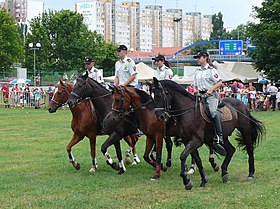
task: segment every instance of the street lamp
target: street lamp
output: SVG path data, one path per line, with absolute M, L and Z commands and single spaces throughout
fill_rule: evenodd
M 34 51 L 34 79 L 33 77 L 34 81 L 34 88 L 36 85 L 35 79 L 36 75 L 36 50 L 39 50 L 41 46 L 41 45 L 39 42 L 37 43 L 36 44 L 34 47 L 33 43 L 29 43 L 29 45 L 30 49 Z

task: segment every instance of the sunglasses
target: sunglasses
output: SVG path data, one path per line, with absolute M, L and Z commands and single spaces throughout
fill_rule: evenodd
M 162 60 L 155 60 L 155 62 L 164 61 Z
M 85 65 L 90 65 L 91 63 L 92 62 L 88 63 L 85 63 Z

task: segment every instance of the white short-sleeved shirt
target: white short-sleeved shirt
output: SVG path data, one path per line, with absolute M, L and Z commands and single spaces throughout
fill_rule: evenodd
M 89 77 L 95 80 L 99 83 L 104 83 L 103 76 L 102 72 L 98 69 L 93 67 L 91 70 L 87 70 L 88 72 L 88 77 Z
M 126 56 L 123 60 L 118 60 L 115 65 L 115 76 L 118 76 L 119 80 L 119 85 L 121 85 L 125 83 L 131 76 L 138 73 L 135 63 L 132 59 Z M 136 78 L 128 85 L 131 85 L 137 87 L 138 85 L 138 78 L 136 75 Z
M 200 68 L 195 71 L 194 84 L 196 88 L 200 91 L 206 91 L 216 84 L 218 81 L 222 80 L 216 69 L 212 67 L 207 64 L 204 68 Z
M 163 65 L 161 68 L 157 68 L 154 73 L 154 77 L 155 77 L 159 80 L 171 80 L 173 76 L 173 71 L 169 68 L 167 66 Z

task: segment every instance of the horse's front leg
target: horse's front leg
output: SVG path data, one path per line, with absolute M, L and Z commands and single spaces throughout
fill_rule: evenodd
M 155 176 L 150 179 L 152 180 L 156 180 L 160 178 L 160 172 L 161 170 L 166 171 L 167 169 L 167 167 L 161 163 L 162 153 L 163 137 L 164 136 L 159 135 L 157 136 L 156 137 L 156 172 Z
M 118 140 L 117 142 L 116 140 L 114 144 L 116 152 L 118 160 L 119 160 L 119 170 L 118 174 L 122 174 L 127 171 L 126 170 L 122 157 L 122 153 L 121 150 L 120 141 Z
M 197 149 L 191 153 L 192 158 L 195 160 L 195 164 L 196 163 L 199 170 L 199 172 L 201 176 L 201 182 L 200 187 L 205 187 L 206 183 L 208 182 L 208 178 L 205 174 L 205 173 L 202 163 L 201 158 L 200 158 L 198 150 Z
M 186 162 L 187 158 L 190 153 L 190 144 L 188 143 L 183 151 L 180 156 L 181 165 L 181 169 L 180 176 L 182 177 L 183 183 L 185 187 L 187 190 L 191 190 L 193 186 L 192 182 L 191 181 L 188 177 L 186 169 Z
M 168 134 L 165 138 L 166 147 L 167 153 L 167 160 L 166 165 L 167 167 L 171 167 L 172 163 L 172 148 L 173 144 L 170 136 Z
M 96 153 L 96 133 L 92 132 L 89 135 L 88 133 L 88 137 L 90 142 L 91 156 L 92 162 L 92 166 L 90 170 L 88 171 L 91 173 L 95 172 L 97 168 Z
M 71 140 L 66 147 L 66 148 L 70 162 L 76 170 L 80 170 L 80 165 L 79 163 L 75 161 L 75 158 L 72 152 L 72 147 L 74 146 L 85 137 L 83 136 L 81 136 L 75 133 L 74 133 Z
M 106 160 L 106 163 L 114 169 L 117 170 L 119 170 L 119 165 L 117 163 L 113 162 L 113 161 L 111 157 L 107 151 L 108 147 L 109 147 L 117 141 L 118 141 L 122 138 L 115 132 L 113 132 L 113 133 L 109 135 L 108 139 L 103 143 L 101 147 L 101 151 L 103 154 Z
M 211 165 L 214 171 L 217 172 L 219 171 L 219 166 L 216 162 L 214 156 L 213 146 L 216 146 L 212 143 L 210 144 L 209 145 L 209 162 Z
M 140 163 L 140 160 L 137 154 L 136 148 L 136 144 L 138 140 L 138 137 L 135 135 L 131 135 L 124 137 L 125 140 L 129 146 L 128 150 L 127 148 L 125 162 L 129 164 L 131 163 L 131 161 L 130 156 L 132 152 L 133 154 L 133 156 L 134 160 L 132 164 L 136 164 Z
M 149 156 L 152 149 L 154 145 L 154 140 L 147 136 L 146 139 L 146 145 L 144 155 L 143 157 L 145 161 L 154 167 L 156 167 L 156 163 L 153 159 L 152 161 Z

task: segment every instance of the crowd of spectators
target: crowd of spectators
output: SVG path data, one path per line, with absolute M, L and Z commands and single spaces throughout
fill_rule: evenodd
M 253 84 L 252 83 L 246 84 L 244 84 L 240 82 L 234 81 L 235 82 L 226 83 L 222 84 L 222 85 L 219 90 L 219 94 L 220 98 L 228 97 L 232 97 L 237 99 L 243 102 L 247 107 L 249 111 L 263 111 L 270 110 L 274 111 L 278 109 L 279 111 L 280 109 L 280 87 L 278 88 L 276 87 L 274 83 L 263 84 L 263 88 L 262 91 L 257 91 Z M 194 94 L 194 89 L 192 85 L 189 85 L 186 90 L 190 93 Z
M 47 104 L 51 100 L 53 93 L 53 89 L 50 85 L 47 91 L 42 87 L 32 87 L 31 88 L 29 84 L 15 84 L 13 87 L 9 88 L 7 84 L 3 84 L 1 90 L 0 89 L 0 94 L 2 94 L 2 98 L 0 100 L 3 99 L 5 109 L 6 108 L 18 108 L 33 107 L 36 109 L 38 109 Z

